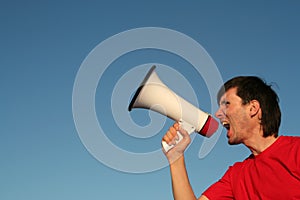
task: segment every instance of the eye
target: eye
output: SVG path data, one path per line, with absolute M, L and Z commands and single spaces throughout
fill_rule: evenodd
M 225 100 L 221 102 L 221 105 L 226 106 L 227 106 L 231 103 L 230 102 Z

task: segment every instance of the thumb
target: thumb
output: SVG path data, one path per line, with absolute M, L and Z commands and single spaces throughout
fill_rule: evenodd
M 185 137 L 189 135 L 187 131 L 188 130 L 185 130 L 181 125 L 180 127 L 179 125 L 178 130 L 181 134 L 184 138 Z
M 183 139 L 184 143 L 188 143 L 189 144 L 191 140 L 190 137 L 189 133 L 186 131 L 188 130 L 186 130 L 181 126 L 179 126 L 178 130 L 181 135 L 182 135 L 182 141 Z

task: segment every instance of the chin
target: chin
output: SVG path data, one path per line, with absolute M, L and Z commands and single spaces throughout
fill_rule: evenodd
M 228 138 L 228 144 L 231 145 L 236 145 L 241 144 L 241 141 L 237 140 L 233 138 Z

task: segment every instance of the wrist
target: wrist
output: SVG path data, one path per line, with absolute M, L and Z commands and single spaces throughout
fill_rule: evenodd
M 174 155 L 170 158 L 168 158 L 168 159 L 170 166 L 170 167 L 175 166 L 182 165 L 180 164 L 184 163 L 184 155 L 183 153 L 181 154 Z

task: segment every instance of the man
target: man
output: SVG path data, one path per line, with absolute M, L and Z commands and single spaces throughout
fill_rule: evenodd
M 259 78 L 254 76 L 240 76 L 227 81 L 218 93 L 219 108 L 215 115 L 227 130 L 228 143 L 232 145 L 237 144 L 243 144 L 250 149 L 252 154 L 242 162 L 238 162 L 229 168 L 221 179 L 212 185 L 200 196 L 199 200 L 216 199 L 249 199 L 253 200 L 258 199 L 300 199 L 300 137 L 282 136 L 278 136 L 278 132 L 281 120 L 281 113 L 278 102 L 278 97 L 271 87 Z M 195 200 L 196 198 L 190 184 L 186 170 L 184 158 L 184 151 L 190 142 L 190 138 L 186 131 L 180 128 L 178 123 L 175 123 L 167 132 L 163 138 L 168 144 L 174 144 L 177 137 L 177 130 L 181 133 L 183 138 L 174 148 L 167 152 L 165 154 L 170 164 L 173 194 L 175 200 Z

